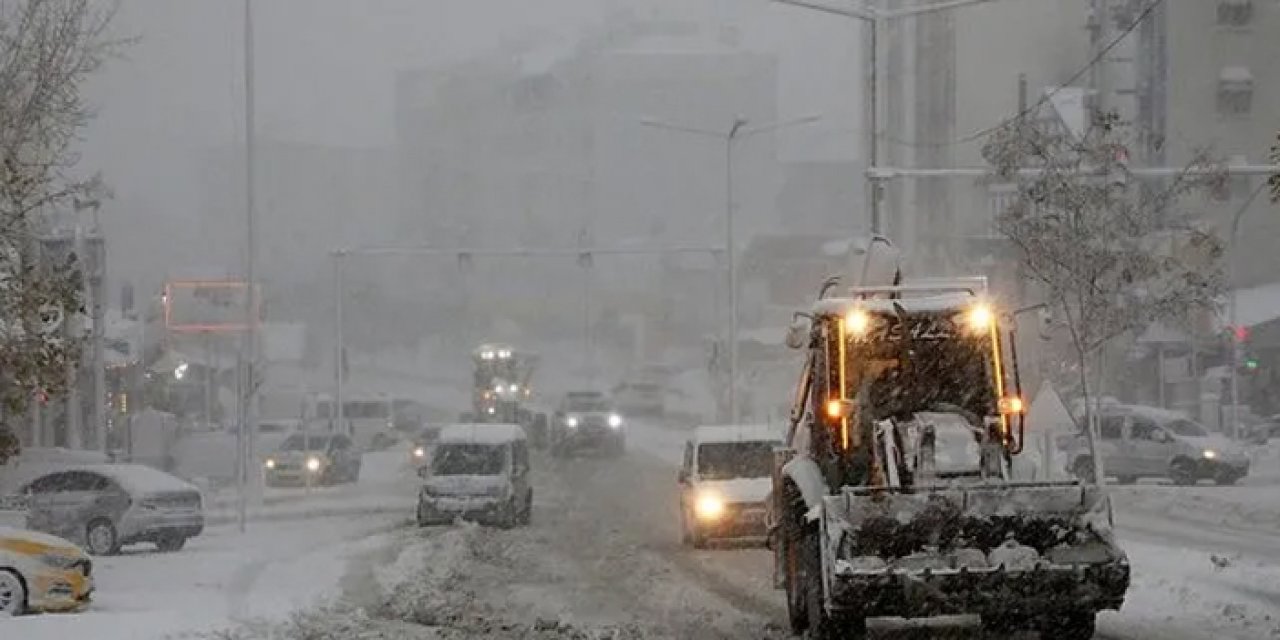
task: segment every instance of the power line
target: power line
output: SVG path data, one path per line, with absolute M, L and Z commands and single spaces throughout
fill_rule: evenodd
M 940 148 L 969 143 L 987 136 L 1007 125 L 1023 118 L 1035 111 L 1055 97 L 1059 91 L 1072 85 L 1096 66 L 1121 42 L 1130 35 L 1162 4 L 1165 0 L 1152 0 L 1121 33 L 1090 59 L 1086 64 L 1063 83 L 1053 88 L 1038 100 L 1020 111 L 1016 114 L 993 125 L 964 136 L 947 141 L 931 142 L 908 141 L 891 136 L 887 136 L 893 143 L 915 148 Z M 1109 18 L 1103 15 L 1104 20 Z

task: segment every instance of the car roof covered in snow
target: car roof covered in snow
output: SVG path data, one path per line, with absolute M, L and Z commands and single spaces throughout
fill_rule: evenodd
M 694 428 L 693 441 L 698 444 L 711 443 L 756 442 L 782 442 L 783 436 L 779 429 L 766 425 L 705 425 Z
M 444 427 L 441 431 L 437 441 L 440 444 L 487 444 L 498 445 L 516 441 L 522 441 L 526 439 L 525 431 L 521 426 L 514 424 L 455 424 Z
M 171 474 L 147 466 L 136 464 L 121 464 L 111 463 L 79 466 L 72 469 L 100 474 L 114 480 L 130 493 L 139 494 L 184 491 L 198 491 L 197 487 Z

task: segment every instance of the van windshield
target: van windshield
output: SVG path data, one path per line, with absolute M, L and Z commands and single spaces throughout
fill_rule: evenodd
M 505 459 L 503 446 L 480 444 L 447 444 L 439 447 L 434 454 L 432 464 L 432 474 L 441 476 L 460 475 L 499 475 L 503 470 Z
M 729 480 L 737 478 L 759 478 L 772 476 L 774 442 L 763 441 L 746 442 L 704 443 L 699 446 L 697 465 L 699 478 L 706 480 Z
M 1192 437 L 1206 437 L 1209 435 L 1204 428 L 1196 423 L 1185 419 L 1180 419 L 1168 422 L 1163 426 L 1179 436 Z

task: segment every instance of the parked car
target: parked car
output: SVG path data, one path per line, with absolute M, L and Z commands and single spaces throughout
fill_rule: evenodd
M 130 464 L 102 464 L 51 473 L 37 478 L 23 488 L 22 493 L 28 500 L 27 528 L 63 537 L 81 544 L 93 555 L 116 554 L 122 546 L 142 542 L 154 543 L 162 551 L 180 550 L 187 540 L 204 532 L 203 498 L 196 487 L 174 476 L 146 466 Z
M 39 532 L 8 527 L 0 527 L 0 614 L 18 615 L 29 612 L 75 611 L 82 609 L 88 604 L 93 591 L 92 562 L 84 550 L 68 540 Z
M 1179 413 L 1151 407 L 1131 405 L 1109 405 L 1101 407 L 1099 451 L 1103 457 L 1103 469 L 1124 485 L 1145 477 L 1167 478 L 1179 485 L 1189 485 L 1207 479 L 1223 485 L 1233 484 L 1249 473 L 1250 460 L 1241 448 L 1222 435 L 1212 434 L 1202 426 Z M 1068 449 L 1069 471 L 1081 479 L 1091 480 L 1095 474 L 1085 435 L 1079 434 L 1072 439 Z
M 700 426 L 695 429 L 692 438 L 686 443 L 683 461 L 678 477 L 682 543 L 700 548 L 713 539 L 765 539 L 767 533 L 766 518 L 766 502 L 772 486 L 774 448 L 782 445 L 781 435 L 773 428 L 762 426 Z
M 442 430 L 437 445 L 432 451 L 430 464 L 419 469 L 419 476 L 425 479 L 420 490 L 416 515 L 419 526 L 451 522 L 458 518 L 509 527 L 530 524 L 533 494 L 529 478 L 530 467 L 526 434 L 520 426 L 511 424 L 467 424 L 450 426 Z
M 341 433 L 321 432 L 295 432 L 286 438 L 275 452 L 269 455 L 264 464 L 265 481 L 268 486 L 304 486 L 308 484 L 324 485 L 358 481 L 361 467 L 361 455 L 354 447 L 350 438 Z

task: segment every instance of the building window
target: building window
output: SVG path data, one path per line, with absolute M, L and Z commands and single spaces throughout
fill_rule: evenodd
M 1217 9 L 1217 21 L 1220 26 L 1239 27 L 1247 26 L 1251 21 L 1253 14 L 1253 5 L 1252 0 L 1220 0 Z
M 1247 115 L 1251 112 L 1253 93 L 1253 76 L 1247 67 L 1224 67 L 1220 73 L 1219 78 L 1217 98 L 1218 110 L 1220 114 L 1230 116 L 1238 116 Z
M 1018 202 L 1020 195 L 1016 184 L 1012 183 L 989 184 L 987 191 L 989 214 L 987 222 L 987 235 L 992 238 L 1001 236 L 999 226 L 1000 218 L 1006 214 Z

